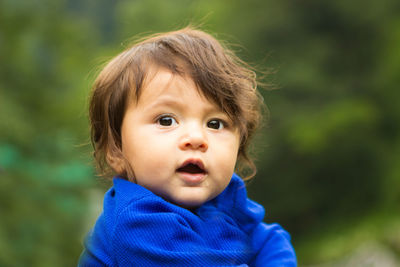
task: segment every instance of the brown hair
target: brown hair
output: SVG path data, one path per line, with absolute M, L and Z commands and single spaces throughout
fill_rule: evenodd
M 238 163 L 243 167 L 248 167 L 250 173 L 245 179 L 253 177 L 256 172 L 255 166 L 248 154 L 248 140 L 254 133 L 259 124 L 261 117 L 260 110 L 262 99 L 256 89 L 256 77 L 255 72 L 232 52 L 207 33 L 188 27 L 177 31 L 154 35 L 138 41 L 110 61 L 99 74 L 94 84 L 90 101 L 91 140 L 94 147 L 94 155 L 98 166 L 103 175 L 108 175 L 113 171 L 127 179 L 132 179 L 133 172 L 122 154 L 121 145 L 121 125 L 128 101 L 133 96 L 136 101 L 139 99 L 145 78 L 152 66 L 166 68 L 174 74 L 185 75 L 191 77 L 203 95 L 213 102 L 225 112 L 239 129 L 240 135 L 240 144 L 238 154 Z M 115 160 L 122 160 L 124 168 L 117 170 L 111 168 Z

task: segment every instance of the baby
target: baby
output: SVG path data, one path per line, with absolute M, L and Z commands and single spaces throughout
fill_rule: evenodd
M 94 85 L 90 103 L 90 116 L 95 158 L 104 173 L 113 173 L 113 187 L 105 194 L 103 211 L 85 240 L 85 248 L 79 260 L 79 266 L 296 266 L 296 258 L 288 233 L 277 224 L 266 224 L 262 222 L 264 215 L 263 207 L 247 198 L 245 186 L 241 178 L 234 172 L 239 164 L 248 166 L 255 174 L 255 167 L 247 153 L 248 141 L 257 127 L 260 117 L 260 106 L 262 102 L 256 90 L 255 74 L 248 66 L 206 32 L 185 28 L 178 31 L 155 35 L 142 40 L 112 59 L 100 73 Z

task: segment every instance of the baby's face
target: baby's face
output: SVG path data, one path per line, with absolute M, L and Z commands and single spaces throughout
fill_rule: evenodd
M 186 208 L 194 208 L 215 197 L 226 188 L 234 171 L 239 147 L 239 131 L 232 123 L 228 116 L 215 105 L 199 94 L 193 81 L 189 78 L 184 78 L 161 69 L 144 87 L 138 102 L 129 104 L 123 120 L 121 132 L 122 138 L 122 151 L 133 169 L 137 183 L 170 202 Z

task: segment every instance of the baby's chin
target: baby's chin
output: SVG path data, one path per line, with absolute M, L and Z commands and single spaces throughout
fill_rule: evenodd
M 192 210 L 197 208 L 204 204 L 209 199 L 205 200 L 201 199 L 196 199 L 190 198 L 192 199 L 178 199 L 168 200 L 169 202 L 173 204 L 181 207 L 187 209 Z
M 191 195 L 181 196 L 176 196 L 166 200 L 170 202 L 172 202 L 171 203 L 186 209 L 193 210 L 199 207 L 211 199 L 215 197 L 213 196 L 205 196 L 199 193 L 192 193 Z
M 167 191 L 167 190 L 160 192 L 155 193 L 160 196 L 165 200 L 173 204 L 181 207 L 186 209 L 193 210 L 201 206 L 208 201 L 215 198 L 217 196 L 222 192 L 222 188 L 218 188 L 219 190 L 214 189 L 210 190 L 210 186 L 202 185 L 204 186 L 192 187 L 183 186 L 185 187 L 176 187 L 171 190 Z

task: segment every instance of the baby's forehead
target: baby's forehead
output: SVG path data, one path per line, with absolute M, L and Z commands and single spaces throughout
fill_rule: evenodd
M 178 90 L 180 93 L 184 94 L 187 88 L 195 88 L 199 94 L 203 94 L 202 90 L 198 86 L 194 81 L 193 78 L 185 73 L 180 74 L 171 72 L 173 71 L 163 68 L 159 68 L 151 68 L 147 73 L 142 86 L 142 92 L 148 90 L 156 91 L 160 94 L 168 93 L 174 90 Z
M 183 100 L 188 101 L 192 101 L 186 104 L 194 104 L 193 101 L 200 102 L 206 109 L 221 110 L 214 101 L 205 95 L 201 89 L 189 75 L 183 75 L 175 74 L 168 70 L 159 68 L 159 69 L 149 72 L 150 75 L 146 77 L 142 87 L 141 93 L 138 99 L 138 105 L 145 103 L 146 104 L 152 103 L 154 105 L 168 105 L 173 106 L 174 104 L 178 104 Z

